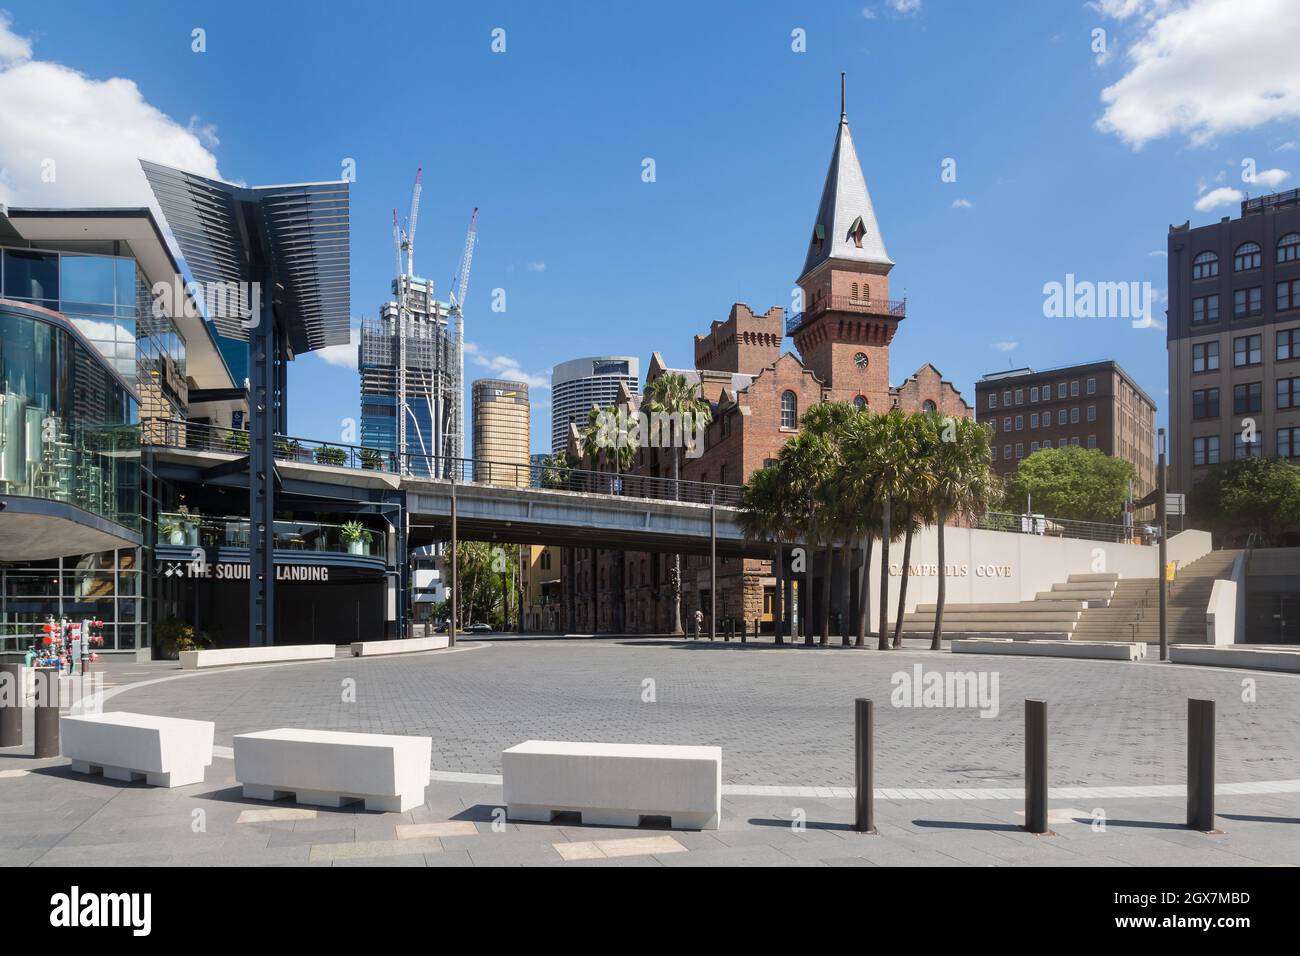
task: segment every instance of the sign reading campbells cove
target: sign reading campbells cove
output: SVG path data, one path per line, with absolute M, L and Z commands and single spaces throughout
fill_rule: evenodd
M 248 580 L 250 576 L 249 563 L 225 562 L 182 561 L 180 562 L 167 562 L 163 572 L 166 577 L 180 577 L 225 580 Z M 329 582 L 329 566 L 307 565 L 276 565 L 276 581 Z
M 975 577 L 992 578 L 1008 578 L 1013 576 L 1013 569 L 1011 565 L 991 564 L 978 564 L 973 567 Z M 919 577 L 924 576 L 938 576 L 940 566 L 936 563 L 919 563 L 909 565 L 909 576 Z M 973 568 L 967 564 L 946 565 L 946 577 L 969 577 Z M 901 576 L 902 564 L 894 563 L 890 565 L 890 576 Z

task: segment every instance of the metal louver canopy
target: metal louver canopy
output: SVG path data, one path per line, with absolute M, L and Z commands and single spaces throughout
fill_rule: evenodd
M 251 283 L 273 282 L 272 288 L 261 288 L 261 296 L 273 296 L 276 314 L 294 355 L 350 341 L 349 185 L 346 181 L 253 187 L 242 187 L 141 159 L 141 165 L 192 276 L 204 292 L 207 315 L 223 336 L 247 341 Z

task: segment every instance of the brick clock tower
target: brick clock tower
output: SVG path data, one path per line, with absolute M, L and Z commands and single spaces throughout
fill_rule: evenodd
M 804 267 L 798 283 L 803 295 L 803 313 L 790 318 L 788 328 L 803 362 L 824 383 L 828 400 L 864 403 L 875 412 L 890 410 L 889 346 L 899 323 L 905 316 L 905 301 L 891 301 L 888 276 L 894 264 L 888 255 L 856 153 L 844 109 L 842 76 L 841 114 L 830 165 L 824 185 Z

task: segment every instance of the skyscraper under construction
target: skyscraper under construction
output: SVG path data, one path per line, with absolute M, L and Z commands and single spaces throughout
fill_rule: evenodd
M 423 176 L 418 170 L 406 230 L 400 229 L 396 209 L 393 214 L 393 234 L 397 273 L 392 285 L 393 298 L 381 306 L 379 319 L 363 321 L 358 359 L 361 382 L 361 445 L 381 452 L 387 471 L 444 478 L 454 473 L 464 455 L 463 312 L 476 236 L 476 208 L 472 216 L 453 292 L 445 302 L 436 299 L 432 281 L 414 275 L 414 246 Z
M 438 477 L 445 476 L 447 459 L 463 458 L 462 419 L 457 353 L 450 305 L 435 298 L 431 281 L 403 276 L 393 282 L 394 298 L 381 306 L 379 319 L 362 322 L 359 362 L 361 382 L 361 445 L 383 452 L 388 470 Z M 402 429 L 401 380 L 405 376 L 405 425 Z

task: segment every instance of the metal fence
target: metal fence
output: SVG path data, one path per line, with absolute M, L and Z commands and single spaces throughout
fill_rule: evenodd
M 978 529 L 1033 534 L 1048 537 L 1070 538 L 1120 543 L 1153 544 L 1159 539 L 1155 529 L 1147 529 L 1141 526 L 1130 529 L 1118 524 L 1055 518 L 1045 516 L 994 512 L 988 512 L 973 521 L 971 526 Z
M 283 462 L 323 465 L 433 479 L 511 487 L 539 487 L 544 489 L 734 507 L 740 504 L 742 487 L 632 474 L 620 474 L 559 466 L 425 455 L 405 455 L 341 443 L 277 435 L 274 445 L 274 458 Z M 142 440 L 146 445 L 232 454 L 248 454 L 249 432 L 218 426 L 166 419 L 145 419 L 141 424 Z

